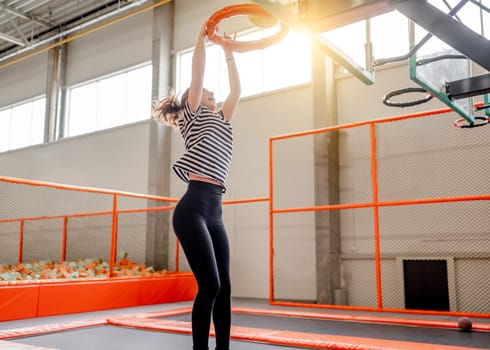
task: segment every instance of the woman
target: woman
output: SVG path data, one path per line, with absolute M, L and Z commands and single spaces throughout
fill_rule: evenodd
M 216 111 L 216 102 L 213 93 L 203 88 L 206 53 L 205 49 L 206 29 L 205 24 L 199 33 L 192 60 L 192 76 L 190 86 L 179 101 L 173 92 L 154 106 L 152 115 L 157 121 L 178 127 L 185 142 L 185 153 L 173 164 L 173 169 L 180 179 L 188 183 L 187 190 L 175 208 L 173 216 L 173 227 L 196 279 L 198 287 L 192 310 L 193 350 L 207 350 L 211 318 L 212 314 L 216 337 L 216 350 L 228 350 L 230 341 L 231 305 L 231 292 L 228 239 L 222 220 L 222 196 L 225 191 L 225 183 L 229 170 L 232 154 L 233 135 L 230 121 L 235 113 L 239 101 L 241 90 L 238 72 L 228 40 L 222 44 L 228 69 L 230 92 L 219 111 Z

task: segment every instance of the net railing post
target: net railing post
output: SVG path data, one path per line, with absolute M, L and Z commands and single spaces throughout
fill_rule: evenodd
M 379 218 L 378 195 L 377 167 L 376 132 L 376 126 L 374 122 L 370 124 L 371 157 L 371 166 L 372 188 L 373 212 L 374 231 L 375 259 L 376 281 L 377 303 L 379 309 L 383 308 L 382 294 L 381 273 L 380 245 L 379 226 Z
M 23 260 L 23 245 L 24 227 L 24 220 L 20 220 L 19 223 L 19 239 L 18 258 L 18 264 L 21 264 Z
M 178 239 L 176 239 L 175 250 L 175 272 L 179 272 L 179 258 L 180 254 L 179 243 Z
M 69 217 L 65 216 L 63 218 L 63 223 L 62 242 L 62 246 L 61 259 L 64 263 L 66 261 L 66 257 L 67 241 L 67 232 L 68 222 L 68 218 Z
M 271 137 L 269 140 L 269 302 L 272 303 L 274 302 L 274 230 L 273 228 L 274 224 L 273 217 L 274 213 L 273 198 L 273 140 Z
M 114 264 L 116 261 L 117 253 L 116 255 L 117 249 L 117 236 L 118 214 L 117 208 L 118 200 L 118 195 L 114 193 L 113 198 L 112 223 L 111 246 L 111 247 L 109 267 L 109 275 L 110 277 L 114 277 Z

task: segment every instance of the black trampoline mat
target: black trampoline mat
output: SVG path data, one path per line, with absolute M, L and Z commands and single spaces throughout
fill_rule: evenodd
M 490 332 L 477 331 L 469 332 L 463 332 L 456 329 L 446 329 L 430 327 L 424 327 L 355 322 L 278 316 L 233 313 L 232 318 L 232 325 L 245 327 L 280 330 L 286 330 L 296 332 L 345 336 L 424 343 L 490 349 Z M 160 318 L 182 321 L 191 322 L 191 314 L 174 315 Z
M 65 350 L 133 350 L 137 349 L 152 350 L 187 350 L 192 349 L 192 340 L 190 335 L 183 335 L 156 331 L 152 331 L 113 326 L 99 326 L 66 331 L 49 333 L 35 336 L 21 338 L 11 339 L 12 342 L 29 345 Z M 288 347 L 271 345 L 267 344 L 237 341 L 232 341 L 232 350 L 272 350 L 299 349 Z M 214 349 L 215 342 L 213 337 L 210 337 L 209 348 Z

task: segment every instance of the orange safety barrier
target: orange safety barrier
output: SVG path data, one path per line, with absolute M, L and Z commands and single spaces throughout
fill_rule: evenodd
M 405 199 L 386 201 L 381 201 L 378 196 L 379 192 L 378 175 L 378 159 L 377 130 L 380 125 L 385 124 L 411 120 L 417 118 L 425 118 L 454 112 L 450 109 L 440 109 L 431 111 L 365 121 L 341 125 L 337 125 L 324 128 L 269 137 L 269 191 L 270 195 L 269 210 L 269 300 L 271 305 L 351 310 L 385 312 L 398 312 L 405 313 L 478 317 L 490 318 L 489 312 L 442 311 L 402 309 L 385 307 L 383 301 L 381 258 L 380 216 L 379 209 L 401 206 L 410 206 L 459 202 L 464 203 L 479 202 L 488 203 L 490 196 L 487 188 L 482 188 L 484 194 L 477 194 L 429 198 Z M 306 212 L 331 211 L 349 209 L 360 209 L 363 208 L 372 208 L 374 252 L 373 257 L 375 263 L 375 275 L 373 280 L 376 285 L 376 306 L 365 306 L 335 305 L 276 300 L 275 281 L 276 277 L 275 257 L 277 253 L 275 249 L 275 215 L 282 214 Z M 368 127 L 370 144 L 371 201 L 365 201 L 354 203 L 345 203 L 298 207 L 277 207 L 275 203 L 275 196 L 274 189 L 275 185 L 274 152 L 274 144 L 283 140 L 323 134 L 331 132 L 358 128 L 361 127 Z M 485 279 L 490 278 L 487 274 L 487 276 L 478 278 Z M 462 138 L 469 136 L 461 134 Z

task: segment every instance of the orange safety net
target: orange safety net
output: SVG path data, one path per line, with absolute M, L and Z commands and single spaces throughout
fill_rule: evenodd
M 473 128 L 469 134 L 453 127 L 450 108 L 431 111 L 365 121 L 275 136 L 269 139 L 269 188 L 270 196 L 269 219 L 269 300 L 272 305 L 404 313 L 483 317 L 490 318 L 488 276 L 488 227 L 490 222 L 485 214 L 490 208 L 490 199 L 488 169 L 488 133 Z M 303 285 L 297 280 L 303 257 L 319 255 L 315 250 L 291 253 L 287 248 L 301 241 L 299 228 L 297 237 L 290 234 L 284 216 L 298 217 L 313 213 L 331 213 L 341 220 L 349 234 L 340 237 L 340 266 L 343 281 L 336 286 L 347 298 L 338 305 L 317 302 L 296 302 L 293 295 L 289 296 L 286 285 Z M 298 166 L 295 162 L 287 167 L 284 158 L 276 163 L 281 144 L 287 141 L 283 153 L 309 138 L 320 139 L 340 134 L 339 148 L 346 156 L 338 160 L 344 192 L 330 202 L 311 205 L 286 205 L 296 198 L 287 195 L 291 188 L 278 184 L 288 182 L 285 175 L 295 178 L 290 173 Z M 412 261 L 429 261 L 440 260 L 447 266 L 449 311 L 404 307 L 403 273 L 399 271 Z M 293 265 L 297 275 L 290 273 Z

